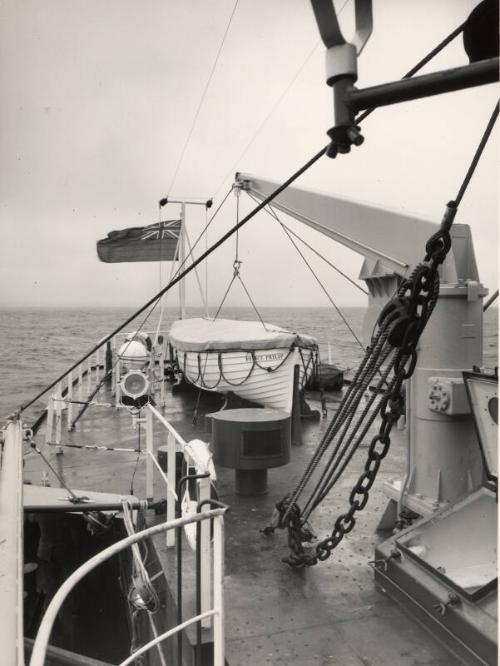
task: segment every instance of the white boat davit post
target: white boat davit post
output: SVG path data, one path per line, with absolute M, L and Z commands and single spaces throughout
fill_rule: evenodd
M 292 408 L 295 366 L 299 367 L 299 388 L 303 388 L 314 370 L 318 353 L 318 345 L 315 338 L 286 330 L 277 326 L 256 321 L 241 321 L 225 319 L 191 318 L 177 321 L 170 328 L 169 339 L 179 366 L 186 380 L 202 389 L 224 393 L 232 392 L 240 397 L 264 406 L 291 412 Z

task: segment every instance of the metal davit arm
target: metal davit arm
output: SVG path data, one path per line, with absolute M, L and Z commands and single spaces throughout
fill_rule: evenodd
M 365 279 L 374 269 L 378 276 L 392 276 L 407 277 L 421 260 L 422 250 L 430 236 L 438 231 L 439 225 L 433 222 L 394 211 L 322 193 L 293 187 L 289 187 L 275 198 L 272 206 L 363 256 L 366 260 L 360 278 Z M 469 226 L 464 224 L 454 224 L 451 230 L 453 246 L 440 270 L 442 283 L 455 283 L 459 280 L 479 280 Z M 235 185 L 246 191 L 261 202 L 277 187 L 274 182 L 250 174 L 236 173 Z
M 403 277 L 408 275 L 421 258 L 422 248 L 429 237 L 438 230 L 438 225 L 421 219 L 330 195 L 293 187 L 289 187 L 275 198 L 272 205 L 276 208 L 354 251 L 368 259 L 381 262 L 388 272 L 395 273 Z M 275 183 L 252 175 L 236 173 L 235 184 L 261 201 L 275 188 Z

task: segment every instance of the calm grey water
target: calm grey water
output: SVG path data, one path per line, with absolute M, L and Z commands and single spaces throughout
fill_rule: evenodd
M 0 419 L 26 402 L 65 370 L 97 341 L 112 330 L 132 313 L 126 309 L 67 309 L 34 308 L 30 309 L 0 309 Z M 340 318 L 329 308 L 288 308 L 262 308 L 261 313 L 265 320 L 292 330 L 313 335 L 318 339 L 323 360 L 327 361 L 328 341 L 331 345 L 333 362 L 345 369 L 354 368 L 361 357 L 361 349 Z M 484 364 L 490 367 L 497 365 L 498 342 L 498 310 L 493 308 L 485 313 L 484 340 Z M 360 338 L 364 308 L 344 308 L 343 313 L 356 333 Z M 255 319 L 255 312 L 246 308 L 226 308 L 221 316 L 228 318 Z M 145 323 L 144 330 L 155 330 L 158 318 L 156 310 Z M 46 405 L 41 401 L 27 412 L 27 423 Z M 178 315 L 176 310 L 168 309 L 165 314 L 165 330 Z M 133 330 L 139 327 L 145 316 L 144 314 L 126 329 Z M 200 309 L 194 308 L 187 313 L 197 317 L 202 314 Z

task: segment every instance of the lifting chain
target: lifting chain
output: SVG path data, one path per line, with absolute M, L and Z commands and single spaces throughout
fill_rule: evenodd
M 307 524 L 302 520 L 300 508 L 295 503 L 290 507 L 287 496 L 277 507 L 277 514 L 274 522 L 288 529 L 288 544 L 291 552 L 283 561 L 295 568 L 314 565 L 327 559 L 346 534 L 352 531 L 356 522 L 356 514 L 365 507 L 382 461 L 388 453 L 391 441 L 390 436 L 393 426 L 404 412 L 404 399 L 402 395 L 402 383 L 413 375 L 417 360 L 417 344 L 436 303 L 439 292 L 439 279 L 438 268 L 443 262 L 451 246 L 450 228 L 456 213 L 455 202 L 449 202 L 439 231 L 430 238 L 426 245 L 425 259 L 401 285 L 396 295 L 383 309 L 377 322 L 379 330 L 388 330 L 388 342 L 396 351 L 393 375 L 378 408 L 381 420 L 379 431 L 371 440 L 363 472 L 350 492 L 348 510 L 337 518 L 330 536 L 317 543 L 314 547 L 307 545 L 314 537 Z M 372 354 L 370 347 L 366 354 Z

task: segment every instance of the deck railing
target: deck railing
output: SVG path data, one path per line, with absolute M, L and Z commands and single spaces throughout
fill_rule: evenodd
M 154 494 L 153 475 L 155 467 L 165 485 L 167 512 L 167 521 L 171 521 L 181 513 L 182 491 L 188 483 L 196 483 L 196 496 L 194 503 L 206 512 L 211 495 L 212 484 L 215 480 L 215 470 L 207 443 L 200 440 L 185 441 L 168 420 L 153 405 L 149 404 L 145 407 L 146 441 L 146 494 L 148 499 L 152 499 Z M 210 574 L 212 563 L 212 552 L 210 542 L 210 527 L 207 523 L 200 526 L 201 533 L 196 541 L 197 558 L 200 563 L 200 590 L 201 614 L 209 608 L 211 595 Z M 154 437 L 154 426 L 156 422 L 164 431 L 167 450 L 167 471 L 162 469 L 155 454 Z M 180 540 L 181 535 L 179 530 L 166 532 L 166 548 L 172 548 L 177 545 L 177 567 L 182 568 L 182 552 Z M 177 453 L 182 454 L 187 474 L 177 482 Z M 208 616 L 201 623 L 206 629 L 212 625 Z M 182 595 L 178 584 L 178 607 L 182 606 Z
M 215 479 L 215 470 L 207 444 L 199 440 L 186 441 L 156 407 L 149 403 L 132 414 L 135 426 L 145 428 L 146 448 L 139 452 L 145 462 L 146 499 L 151 503 L 155 500 L 166 499 L 166 519 L 168 524 L 175 522 L 187 508 L 182 509 L 183 502 L 191 513 L 209 513 L 212 484 Z M 120 378 L 122 373 L 122 364 L 116 352 L 126 339 L 119 336 L 100 346 L 94 355 L 66 376 L 56 387 L 49 399 L 46 415 L 45 443 L 57 447 L 57 453 L 63 452 L 62 433 L 64 428 L 70 431 L 87 408 L 121 406 Z M 176 596 L 178 623 L 184 625 L 183 610 L 183 560 L 182 533 L 185 529 L 188 542 L 195 553 L 196 583 L 196 605 L 200 619 L 197 631 L 197 640 L 201 650 L 201 628 L 217 630 L 210 610 L 213 601 L 221 593 L 212 586 L 212 570 L 220 565 L 217 561 L 217 547 L 211 543 L 211 524 L 202 520 L 194 536 L 192 522 L 188 520 L 183 523 L 187 528 L 165 529 L 167 549 L 174 549 L 172 560 L 177 562 L 177 592 Z M 150 378 L 158 375 L 156 405 L 162 405 L 165 401 L 164 373 L 165 347 L 163 343 L 153 350 L 149 366 Z M 114 402 L 105 402 L 94 399 L 101 386 L 109 378 Z M 113 446 L 92 444 L 75 445 L 84 449 L 103 449 L 119 453 L 137 450 Z M 166 453 L 167 466 L 157 460 L 157 450 L 160 444 Z M 178 480 L 179 457 L 183 460 L 184 477 Z M 182 636 L 178 636 L 178 653 L 182 664 Z M 156 485 L 157 497 L 155 497 L 155 479 L 158 475 L 163 485 Z M 75 407 L 81 407 L 76 414 Z
M 126 334 L 119 334 L 97 348 L 95 352 L 61 380 L 54 388 L 49 397 L 45 414 L 46 426 L 45 435 L 46 443 L 60 446 L 62 439 L 63 419 L 68 432 L 72 431 L 83 414 L 89 407 L 111 408 L 110 407 L 122 408 L 120 383 L 123 372 L 123 361 L 118 357 L 117 352 L 126 340 Z M 165 363 L 165 342 L 156 343 L 151 352 L 147 370 L 157 405 L 164 405 L 166 396 L 163 372 Z M 99 391 L 106 381 L 109 381 L 113 402 L 106 402 L 98 399 Z
M 146 448 L 140 452 L 145 463 L 146 499 L 151 503 L 159 499 L 166 499 L 166 518 L 169 523 L 181 515 L 183 498 L 192 511 L 208 511 L 212 485 L 215 480 L 215 470 L 207 443 L 200 440 L 186 441 L 156 407 L 149 402 L 133 417 L 137 428 L 145 427 Z M 191 548 L 195 551 L 197 584 L 202 627 L 209 630 L 212 626 L 212 619 L 208 612 L 215 591 L 212 587 L 211 574 L 216 549 L 211 547 L 211 529 L 209 524 L 203 523 L 195 539 L 193 534 L 187 534 Z M 68 407 L 64 409 L 64 393 L 59 386 L 51 399 L 47 413 L 46 443 L 58 447 L 58 451 L 62 451 L 61 435 L 65 417 L 68 430 L 71 430 L 71 402 L 67 402 Z M 182 569 L 183 565 L 182 532 L 181 528 L 166 531 L 166 548 L 171 549 L 177 546 L 174 556 L 177 566 L 177 600 L 178 622 L 182 623 L 183 592 Z M 96 365 L 89 363 L 85 371 L 93 377 L 86 385 L 87 395 L 92 395 L 104 375 L 96 360 Z M 119 453 L 134 450 L 116 446 L 110 447 L 92 444 L 79 446 L 83 448 L 97 449 L 101 448 Z M 157 450 L 161 444 L 166 451 L 167 465 L 165 470 L 157 458 Z M 178 484 L 178 454 L 182 454 L 183 464 L 186 473 Z M 182 497 L 193 484 L 197 489 L 194 497 Z M 155 476 L 164 483 L 155 498 Z M 182 641 L 179 637 L 179 650 L 182 654 Z M 108 403 L 98 403 L 98 406 L 113 406 Z M 78 386 L 83 385 L 79 375 Z
M 213 618 L 213 666 L 225 666 L 224 635 L 224 613 L 223 594 L 224 560 L 223 546 L 224 542 L 224 520 L 225 506 L 200 512 L 190 517 L 177 519 L 151 527 L 122 539 L 99 553 L 82 565 L 68 577 L 53 597 L 42 620 L 36 637 L 29 666 L 43 666 L 52 629 L 58 613 L 65 599 L 78 582 L 103 562 L 134 544 L 159 534 L 179 529 L 191 524 L 209 525 L 213 521 L 213 539 L 214 557 L 213 578 L 214 602 L 212 607 L 190 618 L 160 634 L 132 654 L 119 665 L 126 666 L 153 647 L 170 637 L 181 632 L 190 625 L 199 624 L 208 618 Z M 197 655 L 201 655 L 200 649 Z

